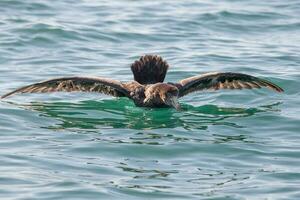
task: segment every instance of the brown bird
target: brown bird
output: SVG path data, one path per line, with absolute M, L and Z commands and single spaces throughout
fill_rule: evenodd
M 130 66 L 134 76 L 134 81 L 126 82 L 122 82 L 115 80 L 106 78 L 94 77 L 73 77 L 57 78 L 29 85 L 18 89 L 2 96 L 1 99 L 12 95 L 16 93 L 29 93 L 64 92 L 72 92 L 76 91 L 85 92 L 97 92 L 118 97 L 127 97 L 133 100 L 135 105 L 143 107 L 173 107 L 177 109 L 181 109 L 177 99 L 193 92 L 211 89 L 213 90 L 226 89 L 249 89 L 265 87 L 280 92 L 284 90 L 272 82 L 249 75 L 240 73 L 224 72 L 207 73 L 202 75 L 195 76 L 182 80 L 177 83 L 163 83 L 169 66 L 160 56 L 154 55 L 144 55 Z

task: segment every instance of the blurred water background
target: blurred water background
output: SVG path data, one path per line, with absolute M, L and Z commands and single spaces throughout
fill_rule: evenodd
M 166 81 L 175 81 L 194 75 L 212 71 L 230 71 L 247 73 L 273 81 L 285 89 L 285 93 L 279 94 L 266 90 L 250 90 L 194 93 L 180 100 L 184 111 L 179 112 L 173 109 L 147 109 L 135 107 L 131 101 L 123 98 L 117 99 L 104 95 L 79 93 L 31 94 L 18 95 L 0 102 L 0 199 L 10 200 L 91 199 L 300 199 L 300 95 L 299 91 L 300 77 L 300 0 L 283 1 L 277 0 L 264 1 L 254 0 L 188 1 L 80 0 L 0 0 L 0 90 L 2 94 L 21 86 L 59 76 L 89 75 L 109 77 L 125 81 L 131 80 L 130 63 L 147 53 L 162 55 L 171 65 Z

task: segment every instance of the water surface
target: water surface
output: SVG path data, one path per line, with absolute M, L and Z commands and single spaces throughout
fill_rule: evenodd
M 0 198 L 5 200 L 76 199 L 300 199 L 300 173 L 300 115 L 299 87 L 300 81 L 300 4 L 299 0 L 283 1 L 276 0 L 264 2 L 256 0 L 234 1 L 137 1 L 125 0 L 113 1 L 63 0 L 59 1 L 19 0 L 0 0 L 0 94 L 30 83 L 59 76 L 89 75 L 109 77 L 126 81 L 131 80 L 130 63 L 147 53 L 162 55 L 171 66 L 165 81 L 175 81 L 191 76 L 212 71 L 230 71 L 247 73 L 273 81 L 285 89 L 285 93 L 279 94 L 266 90 L 247 90 L 194 93 L 181 99 L 183 110 L 179 112 L 173 109 L 151 109 L 139 108 L 126 98 L 115 99 L 106 95 L 81 93 L 31 94 L 18 95 L 0 102 Z

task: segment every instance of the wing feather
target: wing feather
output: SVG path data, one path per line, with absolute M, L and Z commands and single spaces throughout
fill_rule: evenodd
M 66 77 L 64 78 L 58 78 L 45 81 L 29 85 L 15 90 L 2 96 L 1 98 L 7 97 L 17 93 L 36 93 L 59 92 L 76 92 L 74 91 L 83 92 L 97 92 L 118 97 L 123 96 L 128 96 L 129 94 L 128 89 L 124 88 L 121 82 L 114 80 L 105 78 L 91 77 Z
M 277 85 L 269 81 L 255 77 L 250 75 L 240 73 L 236 73 L 226 72 L 224 73 L 218 72 L 214 73 L 209 73 L 184 79 L 179 82 L 179 89 L 179 96 L 183 96 L 189 93 L 202 90 L 206 90 L 211 89 L 215 90 L 224 89 L 247 89 L 260 88 L 265 87 L 273 90 L 279 92 L 283 92 L 283 89 Z

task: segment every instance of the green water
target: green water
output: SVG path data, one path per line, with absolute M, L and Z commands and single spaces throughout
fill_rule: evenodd
M 138 108 L 127 98 L 115 98 L 99 94 L 74 93 L 34 94 L 24 94 L 0 101 L 0 198 L 5 200 L 96 199 L 300 199 L 300 91 L 300 52 L 300 0 L 263 2 L 257 0 L 235 1 L 135 1 L 123 0 L 113 1 L 63 0 L 59 1 L 17 0 L 0 0 L 0 87 L 1 95 L 18 87 L 58 76 L 90 75 L 114 78 L 125 81 L 132 80 L 129 64 L 145 53 L 159 54 L 168 61 L 171 67 L 165 80 L 174 82 L 187 77 L 211 71 L 228 71 L 248 73 L 274 82 L 286 90 L 282 95 L 268 90 L 243 90 L 194 93 L 181 99 L 182 112 L 167 108 L 159 109 Z

